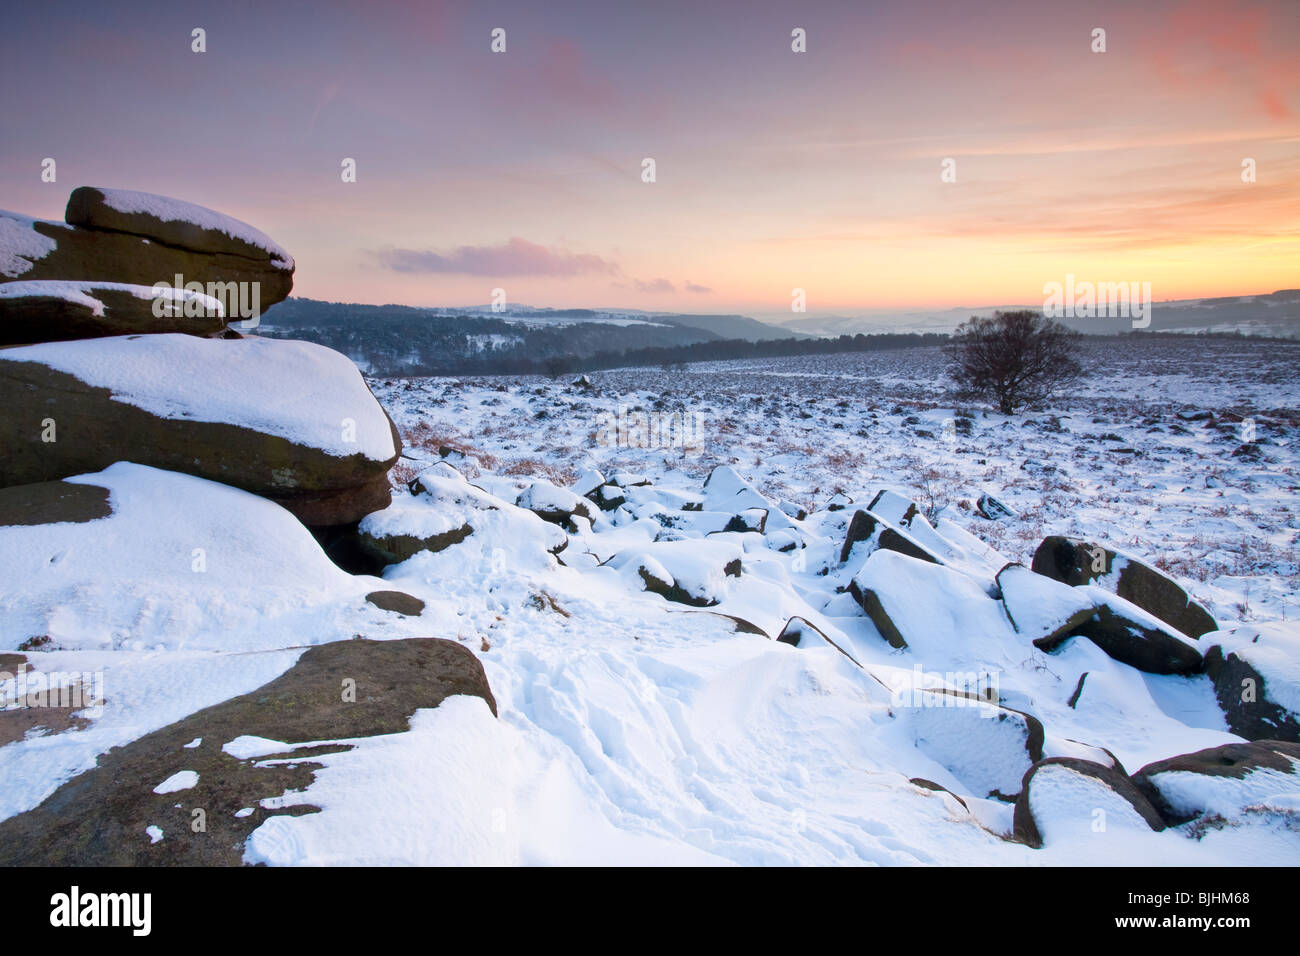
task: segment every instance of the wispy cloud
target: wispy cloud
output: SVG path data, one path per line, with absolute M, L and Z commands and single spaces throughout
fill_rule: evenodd
M 495 246 L 460 246 L 446 253 L 427 250 L 395 248 L 378 250 L 371 253 L 385 268 L 404 273 L 456 274 L 482 276 L 547 276 L 568 277 L 582 275 L 617 275 L 620 270 L 616 263 L 594 254 L 575 254 L 555 249 L 514 236 L 503 244 Z
M 628 285 L 637 291 L 645 293 L 672 293 L 676 291 L 674 284 L 666 278 L 656 278 L 649 280 L 631 279 Z

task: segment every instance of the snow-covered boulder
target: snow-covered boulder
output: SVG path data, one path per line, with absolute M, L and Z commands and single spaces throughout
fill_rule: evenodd
M 920 513 L 918 506 L 911 500 L 905 496 L 887 489 L 881 489 L 874 497 L 865 509 L 895 525 L 908 526 Z
M 649 487 L 653 483 L 646 476 L 639 474 L 620 471 L 610 476 L 608 483 L 617 486 L 626 490 L 632 488 Z
M 718 466 L 711 471 L 704 484 L 703 510 L 739 515 L 746 512 L 763 511 L 768 512 L 763 526 L 767 532 L 795 527 L 794 520 L 729 466 Z M 751 519 L 744 519 L 746 524 L 752 523 Z
M 797 647 L 802 646 L 811 638 L 814 645 L 829 641 L 824 632 L 814 624 L 799 616 L 794 616 L 789 619 L 775 640 Z
M 620 486 L 614 485 L 620 490 L 629 504 L 634 505 L 655 504 L 671 510 L 686 511 L 700 511 L 703 507 L 703 497 L 696 492 L 643 485 Z
M 891 550 L 883 549 L 872 553 L 849 585 L 850 592 L 883 637 L 895 648 L 911 647 L 934 660 L 942 660 L 957 649 L 975 642 L 1004 641 L 1014 633 L 1000 602 L 989 596 L 977 581 L 955 570 Z
M 567 545 L 569 539 L 560 528 L 546 522 L 530 511 L 511 504 L 468 482 L 457 470 L 444 462 L 422 472 L 411 484 L 412 495 L 398 497 L 386 508 L 366 516 L 358 526 L 359 541 L 364 549 L 385 563 L 394 564 L 402 562 L 421 552 L 438 553 L 476 535 L 478 545 L 501 552 L 503 560 L 508 548 L 512 556 L 532 552 L 536 556 L 557 553 Z
M 165 196 L 128 190 L 78 186 L 71 194 L 65 210 L 65 221 L 72 225 L 144 236 L 168 245 L 198 252 L 235 255 L 256 260 L 275 261 L 277 267 L 293 271 L 293 258 L 280 246 L 259 230 L 244 222 L 195 204 Z
M 587 469 L 573 482 L 569 490 L 580 496 L 587 496 L 606 484 L 606 479 L 601 471 L 594 469 Z
M 1014 513 L 1010 508 L 994 497 L 986 493 L 982 493 L 978 498 L 976 504 L 976 510 L 983 517 L 989 520 L 998 520 L 1013 517 Z
M 1013 834 L 1017 840 L 1035 848 L 1060 843 L 1095 841 L 1104 837 L 1121 840 L 1132 834 L 1160 830 L 1165 825 L 1154 807 L 1121 770 L 1088 760 L 1066 757 L 1053 757 L 1037 762 L 1025 777 L 1014 810 Z
M 344 640 L 309 648 L 289 670 L 260 688 L 198 712 L 102 755 L 95 767 L 71 779 L 37 807 L 0 822 L 0 865 L 72 865 L 91 866 L 228 865 L 264 861 L 276 845 L 281 823 L 311 803 L 311 797 L 292 798 L 312 785 L 322 764 L 305 758 L 351 751 L 387 737 L 409 733 L 417 713 L 444 706 L 468 706 L 467 726 L 486 729 L 495 723 L 496 703 L 481 663 L 469 649 L 455 641 L 432 638 L 396 640 Z M 455 800 L 426 807 L 428 813 L 454 812 Z M 427 762 L 417 766 L 420 773 L 437 777 L 441 767 Z M 203 807 L 205 827 L 195 832 L 193 808 Z M 338 689 L 349 680 L 357 697 L 352 703 Z M 378 790 L 368 796 L 378 809 L 386 794 Z M 170 793 L 163 783 L 190 785 Z M 145 835 L 151 826 L 161 837 L 155 841 Z
M 619 571 L 630 587 L 662 595 L 668 600 L 697 607 L 710 607 L 719 604 L 726 596 L 728 578 L 739 578 L 743 572 L 742 549 L 737 545 L 724 541 L 681 540 L 656 542 L 622 551 L 609 560 L 608 565 Z
M 463 541 L 475 530 L 461 509 L 443 509 L 426 498 L 414 497 L 410 498 L 398 497 L 385 508 L 367 515 L 358 525 L 358 542 L 363 550 L 385 564 L 399 563 L 422 551 L 437 552 Z
M 216 480 L 278 500 L 309 525 L 332 525 L 354 521 L 389 503 L 387 472 L 398 456 L 401 444 L 395 429 L 354 365 L 342 354 L 316 344 L 251 337 L 227 341 L 176 334 L 159 334 L 39 344 L 0 350 L 0 402 L 7 410 L 0 422 L 0 444 L 7 452 L 0 464 L 0 484 L 8 485 L 58 479 L 127 460 Z
M 161 287 L 156 293 L 152 287 L 108 282 L 44 281 L 0 283 L 0 345 L 26 344 L 136 333 L 183 332 L 198 335 L 214 335 L 225 329 L 224 304 L 219 300 L 197 292 Z M 155 309 L 156 296 L 160 306 Z
M 944 767 L 975 797 L 1011 801 L 1020 793 L 1022 780 L 1035 762 L 1043 758 L 1044 729 L 1041 723 L 1031 715 L 959 694 L 914 688 L 895 697 L 894 706 L 919 751 Z
M 1114 659 L 1148 673 L 1189 675 L 1199 672 L 1203 665 L 1203 657 L 1193 641 L 1143 609 L 1096 585 L 1082 585 L 1078 588 L 1088 600 L 1096 602 L 1096 612 L 1079 626 L 1052 639 L 1040 638 L 1036 645 L 1045 650 L 1052 650 L 1071 637 L 1085 636 Z
M 1133 781 L 1169 824 L 1179 824 L 1203 815 L 1211 815 L 1231 820 L 1248 807 L 1268 806 L 1272 803 L 1289 806 L 1293 822 L 1300 806 L 1300 744 L 1293 742 L 1265 740 L 1241 744 L 1229 744 L 1150 763 L 1133 776 Z
M 127 283 L 152 287 L 157 282 L 174 282 L 178 274 L 186 284 L 193 282 L 243 285 L 249 304 L 255 288 L 259 312 L 287 298 L 293 287 L 293 261 L 276 258 L 254 258 L 222 252 L 201 252 L 157 241 L 149 236 L 108 230 L 87 228 L 51 220 L 41 220 L 15 213 L 0 210 L 0 282 L 12 280 L 65 280 Z
M 844 510 L 853 504 L 853 499 L 849 496 L 841 492 L 835 492 L 828 500 L 825 506 L 825 510 L 829 512 Z M 782 502 L 781 507 L 786 513 L 796 517 L 803 517 L 807 515 L 794 514 L 786 508 L 786 502 Z
M 1205 668 L 1214 683 L 1216 696 L 1232 732 L 1249 740 L 1270 739 L 1300 741 L 1300 628 L 1293 622 L 1249 625 L 1203 635 L 1203 642 L 1208 645 L 1205 655 Z
M 607 484 L 600 486 L 586 496 L 600 507 L 602 511 L 613 511 L 626 504 L 627 500 L 624 490 L 615 485 Z
M 883 549 L 906 555 L 912 558 L 941 565 L 941 559 L 932 551 L 916 541 L 908 531 L 867 510 L 860 510 L 855 512 L 849 524 L 840 554 L 840 563 L 847 563 L 851 560 L 859 560 Z
M 0 489 L 0 649 L 13 649 L 33 638 L 49 637 L 48 649 L 117 649 L 123 647 L 169 647 L 262 648 L 309 642 L 313 638 L 279 622 L 327 605 L 360 605 L 375 579 L 354 577 L 335 567 L 306 528 L 284 509 L 258 496 L 203 479 L 124 462 L 95 473 L 53 482 Z
M 802 521 L 808 518 L 808 510 L 796 502 L 783 499 L 777 502 L 778 507 L 788 516 L 798 521 Z M 842 510 L 838 508 L 833 508 L 828 506 L 827 511 Z M 853 501 L 845 496 L 844 498 L 848 505 Z
M 996 593 L 993 577 L 1007 562 L 985 543 L 941 516 L 933 526 L 910 499 L 891 491 L 881 490 L 865 510 L 856 511 L 849 524 L 840 553 L 840 563 L 857 562 L 878 550 L 885 549 L 953 568 L 978 580 L 991 594 Z
M 1082 589 L 1074 588 L 1036 573 L 1022 565 L 1013 563 L 1003 568 L 996 578 L 1003 606 L 1016 632 L 1040 647 L 1054 648 L 1063 636 L 1073 631 L 1096 613 L 1097 603 Z
M 823 630 L 803 617 L 792 615 L 775 638 L 778 642 L 801 648 L 817 647 L 828 644 L 860 666 L 860 662 L 839 643 L 826 634 Z
M 515 502 L 517 506 L 531 511 L 544 520 L 562 526 L 572 526 L 572 522 L 575 517 L 584 518 L 588 521 L 595 521 L 597 511 L 590 502 L 566 488 L 562 488 L 544 479 L 538 479 L 521 492 Z
M 1049 536 L 1037 548 L 1031 566 L 1034 571 L 1069 585 L 1093 584 L 1104 588 L 1141 608 L 1182 633 L 1195 639 L 1219 626 L 1206 609 L 1192 599 L 1185 589 L 1171 578 L 1134 557 L 1089 541 L 1061 536 Z

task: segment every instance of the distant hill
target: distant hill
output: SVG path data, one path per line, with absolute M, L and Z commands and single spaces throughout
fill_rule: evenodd
M 1243 334 L 1291 338 L 1300 337 L 1300 289 L 1288 289 L 1266 294 L 1200 299 L 1157 301 L 1152 303 L 1152 319 L 1149 331 L 1172 332 L 1239 332 Z M 1016 304 L 871 314 L 815 316 L 781 321 L 780 325 L 793 331 L 823 335 L 893 332 L 948 332 L 974 315 L 987 316 L 998 310 L 1042 309 L 1042 302 L 1030 304 Z M 1113 334 L 1131 329 L 1131 322 L 1121 318 L 1076 318 L 1071 316 L 1063 320 L 1070 327 L 1088 334 Z
M 626 310 L 550 309 L 516 306 L 498 314 L 486 306 L 457 309 L 339 303 L 290 297 L 264 314 L 259 334 L 316 341 L 346 354 L 365 371 L 381 375 L 413 375 L 532 372 L 540 365 L 560 369 L 566 362 L 657 349 L 673 349 L 720 340 L 766 341 L 809 337 L 739 315 L 698 315 L 649 313 Z
M 707 331 L 725 339 L 741 339 L 754 342 L 780 339 L 814 337 L 815 333 L 810 333 L 788 327 L 776 326 L 742 315 L 654 314 L 654 320 L 673 324 L 683 328 L 692 328 Z
M 366 373 L 377 377 L 560 373 L 638 365 L 676 365 L 689 362 L 931 346 L 942 343 L 943 336 L 914 334 L 829 337 L 801 334 L 740 315 L 699 315 L 637 312 L 631 310 L 541 309 L 517 306 L 498 314 L 485 307 L 455 309 L 337 303 L 291 297 L 265 313 L 256 334 L 314 341 L 346 354 Z

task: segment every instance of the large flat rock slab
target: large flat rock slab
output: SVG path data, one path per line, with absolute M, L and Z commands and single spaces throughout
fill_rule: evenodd
M 496 715 L 496 704 L 481 665 L 473 653 L 457 642 L 431 637 L 389 641 L 348 640 L 311 647 L 286 673 L 255 691 L 208 708 L 103 755 L 96 767 L 67 782 L 35 809 L 0 822 L 0 866 L 241 866 L 246 838 L 272 815 L 315 811 L 310 805 L 268 810 L 261 802 L 310 785 L 319 766 L 310 761 L 311 755 L 348 749 L 352 739 L 405 732 L 416 709 L 436 707 L 451 695 L 479 696 Z M 289 763 L 264 763 L 275 756 L 296 758 Z M 270 747 L 250 747 L 251 738 Z
M 63 280 L 111 282 L 151 286 L 161 282 L 173 283 L 178 275 L 187 283 L 256 283 L 259 308 L 261 312 L 286 298 L 292 290 L 293 265 L 268 258 L 258 259 L 228 253 L 196 251 L 165 244 L 140 235 L 87 228 L 0 211 L 0 282 L 15 280 Z
M 156 291 L 151 287 L 121 283 L 47 280 L 0 283 L 0 346 L 81 339 L 128 334 L 177 332 L 205 336 L 221 333 L 226 327 L 223 302 L 206 295 L 170 288 Z
M 0 484 L 11 485 L 53 480 L 102 469 L 117 461 L 130 461 L 207 478 L 275 499 L 310 524 L 334 524 L 357 520 L 389 502 L 386 474 L 401 450 L 398 433 L 354 366 L 345 356 L 316 344 L 251 337 L 228 341 L 170 334 L 118 337 L 0 349 L 0 400 L 7 412 L 0 421 L 0 445 L 8 452 L 0 465 Z
M 65 212 L 65 221 L 72 225 L 134 234 L 184 249 L 207 253 L 236 255 L 258 260 L 274 260 L 291 271 L 294 264 L 288 253 L 263 232 L 244 222 L 197 204 L 151 193 L 99 187 L 79 187 L 71 193 Z

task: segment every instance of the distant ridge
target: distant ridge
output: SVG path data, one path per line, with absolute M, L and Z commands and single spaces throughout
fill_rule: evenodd
M 1282 337 L 1300 337 L 1300 289 L 1287 289 L 1261 294 L 1181 300 L 1153 301 L 1150 331 L 1179 332 L 1239 332 L 1243 334 Z M 1041 310 L 1042 303 L 989 306 L 850 315 L 809 316 L 777 323 L 793 331 L 822 335 L 892 332 L 948 332 L 974 315 L 987 316 L 998 310 Z M 1128 331 L 1132 326 L 1125 318 L 1078 318 L 1070 316 L 1063 321 L 1070 327 L 1089 334 L 1107 334 Z

